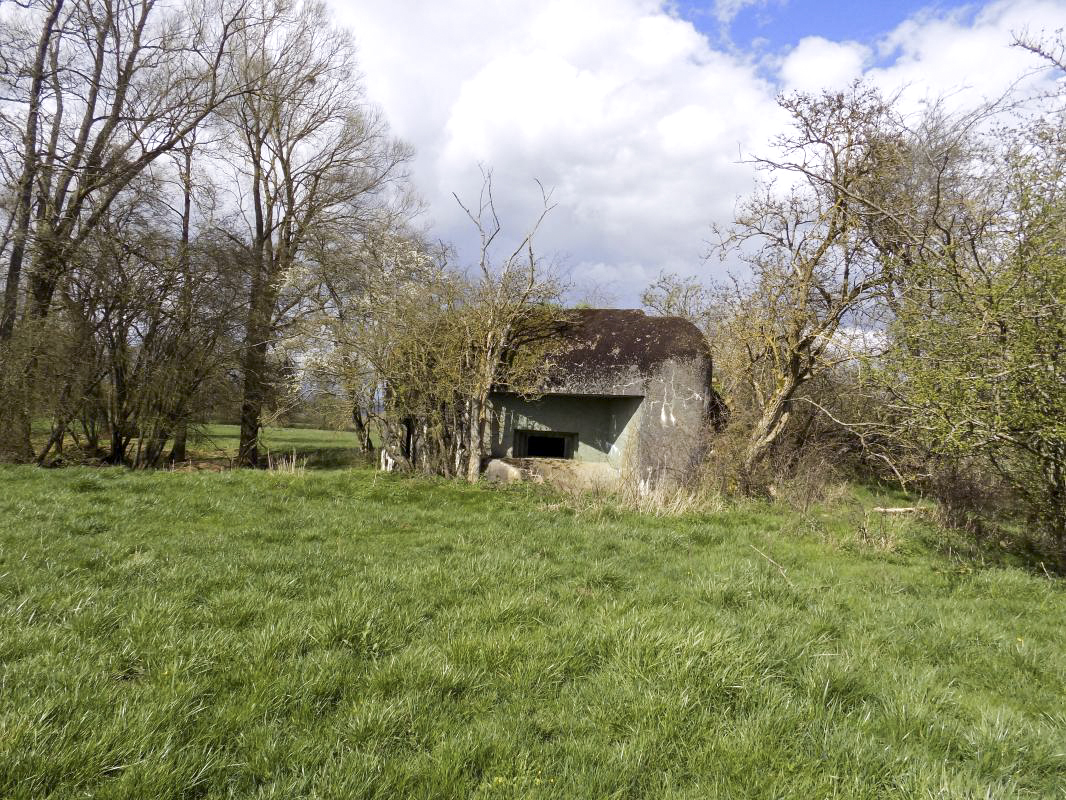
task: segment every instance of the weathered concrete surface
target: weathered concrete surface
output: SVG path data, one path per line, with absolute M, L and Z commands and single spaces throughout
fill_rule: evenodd
M 657 371 L 647 379 L 636 451 L 634 476 L 642 483 L 648 485 L 664 481 L 675 483 L 685 483 L 698 468 L 707 450 L 713 427 L 712 413 L 715 399 L 711 385 L 711 363 L 709 355 L 703 359 L 669 360 L 661 364 Z
M 699 329 L 680 317 L 650 317 L 639 310 L 585 309 L 572 311 L 562 334 L 570 341 L 556 356 L 539 399 L 532 402 L 505 392 L 494 392 L 490 399 L 493 411 L 487 447 L 495 458 L 514 458 L 516 431 L 546 431 L 577 436 L 576 462 L 601 463 L 644 485 L 686 481 L 698 467 L 706 451 L 718 402 L 711 385 L 712 367 L 709 346 Z
M 490 483 L 505 485 L 523 481 L 529 479 L 529 475 L 523 473 L 519 467 L 503 459 L 494 459 L 489 461 L 483 473 L 483 478 Z
M 577 434 L 578 446 L 574 456 L 577 461 L 607 463 L 620 470 L 625 468 L 624 456 L 636 434 L 642 401 L 640 397 L 609 397 L 549 395 L 533 402 L 514 395 L 494 394 L 491 399 L 493 410 L 490 428 L 489 453 L 495 458 L 512 458 L 518 455 L 514 450 L 516 430 L 544 431 Z
M 484 473 L 485 480 L 504 485 L 521 481 L 544 483 L 566 491 L 610 490 L 617 487 L 622 482 L 622 473 L 605 462 L 583 462 L 571 459 L 531 458 L 503 458 L 489 460 Z

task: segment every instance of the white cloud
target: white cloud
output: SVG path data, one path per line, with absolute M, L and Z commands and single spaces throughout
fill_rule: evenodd
M 758 5 L 765 5 L 766 0 L 715 0 L 714 5 L 714 15 L 721 25 L 727 25 L 731 23 L 741 11 L 747 7 Z
M 995 99 L 1008 89 L 1022 74 L 1041 65 L 1032 55 L 1011 45 L 1013 34 L 1020 33 L 1027 28 L 1052 30 L 1066 26 L 1066 5 L 1059 0 L 1000 0 L 988 4 L 975 13 L 967 13 L 970 9 L 939 15 L 924 12 L 905 21 L 878 42 L 880 57 L 892 59 L 891 66 L 869 70 L 868 76 L 871 81 L 889 91 L 906 86 L 906 94 L 912 102 L 920 98 L 951 95 L 956 106 Z M 1049 78 L 1045 74 L 1039 77 L 1045 81 Z
M 539 245 L 542 254 L 559 253 L 576 283 L 613 295 L 620 304 L 632 304 L 660 269 L 699 272 L 711 223 L 729 220 L 737 196 L 750 190 L 753 172 L 738 158 L 760 148 L 784 123 L 773 97 L 779 89 L 837 87 L 861 75 L 890 90 L 909 83 L 913 96 L 940 94 L 968 86 L 973 96 L 996 94 L 1034 60 L 1009 45 L 1011 32 L 1027 25 L 1052 29 L 1066 25 L 1066 6 L 1047 0 L 993 2 L 974 15 L 925 13 L 907 21 L 871 45 L 809 37 L 780 57 L 775 85 L 760 74 L 753 58 L 714 49 L 709 39 L 657 0 L 565 0 L 427 3 L 416 0 L 333 0 L 341 21 L 352 28 L 359 44 L 369 97 L 381 105 L 397 132 L 418 149 L 414 172 L 417 188 L 427 198 L 438 234 L 469 247 L 471 230 L 450 193 L 475 198 L 480 183 L 479 162 L 493 169 L 504 222 L 517 229 L 533 220 L 541 198 L 534 177 L 554 190 L 558 206 L 544 226 Z M 718 15 L 738 12 L 750 0 L 718 0 Z
M 710 221 L 730 215 L 736 197 L 750 188 L 750 169 L 734 162 L 776 128 L 772 87 L 756 75 L 754 66 L 714 50 L 692 25 L 667 13 L 658 3 L 637 0 L 549 1 L 532 6 L 518 0 L 490 5 L 466 0 L 428 6 L 408 0 L 383 9 L 378 3 L 353 3 L 341 15 L 353 25 L 359 43 L 370 96 L 381 103 L 397 131 L 417 147 L 416 180 L 443 235 L 468 243 L 470 228 L 450 193 L 476 197 L 482 164 L 493 169 L 503 220 L 519 229 L 534 218 L 540 195 L 534 177 L 553 189 L 558 206 L 542 229 L 541 252 L 561 254 L 575 284 L 593 283 L 631 304 L 660 269 L 698 270 Z
M 813 92 L 823 89 L 842 89 L 862 75 L 864 66 L 871 56 L 870 48 L 855 42 L 834 42 L 821 37 L 805 37 L 784 59 L 779 70 L 784 89 Z

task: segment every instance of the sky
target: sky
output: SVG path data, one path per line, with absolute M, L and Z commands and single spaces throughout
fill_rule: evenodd
M 959 108 L 1000 94 L 1022 74 L 1039 66 L 1034 57 L 1010 45 L 1014 32 L 1047 33 L 1066 27 L 1066 0 L 991 0 L 973 3 L 896 1 L 746 0 L 330 0 L 340 24 L 351 29 L 356 40 L 368 100 L 381 108 L 396 134 L 415 147 L 411 178 L 426 207 L 421 221 L 437 237 L 455 243 L 461 260 L 476 256 L 474 230 L 454 197 L 476 204 L 484 167 L 491 170 L 506 244 L 525 233 L 541 207 L 540 181 L 556 205 L 536 236 L 537 253 L 554 264 L 569 284 L 571 301 L 625 307 L 638 305 L 641 291 L 663 271 L 713 281 L 738 266 L 707 258 L 713 224 L 728 224 L 739 198 L 751 192 L 755 176 L 745 157 L 766 150 L 766 143 L 788 123 L 774 100 L 780 92 L 842 87 L 860 77 L 887 91 L 902 90 L 904 107 L 917 112 L 925 100 L 945 96 Z M 1027 79 L 1029 87 L 1054 79 L 1045 73 Z

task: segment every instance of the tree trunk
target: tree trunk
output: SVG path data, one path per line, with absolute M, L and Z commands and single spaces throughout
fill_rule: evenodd
M 187 441 L 188 425 L 187 421 L 183 420 L 177 423 L 174 435 L 174 442 L 170 453 L 167 460 L 171 463 L 181 463 L 187 461 Z
M 182 280 L 179 305 L 179 336 L 181 341 L 188 341 L 192 328 L 193 303 L 190 240 L 192 201 L 192 158 L 196 140 L 196 129 L 191 132 L 189 141 L 183 144 L 182 159 L 179 167 L 182 183 L 183 199 L 179 248 L 179 263 Z M 180 395 L 180 403 L 174 408 L 174 443 L 167 459 L 170 464 L 186 462 L 187 426 L 191 391 L 183 391 Z M 187 386 L 194 378 L 184 371 L 181 376 Z
M 129 440 L 122 425 L 116 424 L 112 427 L 111 434 L 111 439 L 110 452 L 107 459 L 108 463 L 116 465 L 123 464 L 125 460 L 126 451 Z
M 465 477 L 467 481 L 472 483 L 477 481 L 480 473 L 481 446 L 480 431 L 478 421 L 481 413 L 476 399 L 470 399 L 469 404 L 469 409 L 466 434 L 467 448 L 465 471 Z
M 30 302 L 28 312 L 33 319 L 45 319 L 49 314 L 55 293 L 64 269 L 66 258 L 54 240 L 48 241 L 49 237 L 39 232 L 39 246 L 33 269 L 29 275 Z
M 46 60 L 53 30 L 63 5 L 63 0 L 55 0 L 53 7 L 42 28 L 35 55 L 23 143 L 23 164 L 16 197 L 14 233 L 0 320 L 0 341 L 10 339 L 14 326 L 22 267 L 29 235 L 33 186 L 38 164 L 37 144 L 40 101 L 43 87 Z
M 99 421 L 95 407 L 90 407 L 89 409 L 82 412 L 81 421 L 81 425 L 85 440 L 82 450 L 87 455 L 94 458 L 100 456 L 99 437 Z
M 21 463 L 33 462 L 34 450 L 31 440 L 31 422 L 36 401 L 36 391 L 40 383 L 34 379 L 39 369 L 38 359 L 41 339 L 36 325 L 19 325 L 13 336 L 5 341 L 0 340 L 0 460 Z
M 476 482 L 480 476 L 488 413 L 488 391 L 470 401 L 471 408 L 468 423 L 468 447 L 465 479 L 470 482 Z
M 243 387 L 240 422 L 240 440 L 237 462 L 238 466 L 259 467 L 259 453 L 258 448 L 262 411 L 266 396 L 268 343 L 271 335 L 271 319 L 275 301 L 274 291 L 270 285 L 270 269 L 273 259 L 268 249 L 270 241 L 262 241 L 258 246 L 254 259 L 255 271 L 250 289 L 249 308 L 242 361 Z
M 362 452 L 372 454 L 374 451 L 369 425 L 369 419 L 364 420 L 361 409 L 356 405 L 352 411 L 352 420 L 356 430 Z
M 30 415 L 24 407 L 8 407 L 0 416 L 0 461 L 10 461 L 18 463 L 23 463 L 32 461 L 34 453 L 31 441 L 31 434 Z
M 244 382 L 240 420 L 240 441 L 237 462 L 238 466 L 259 467 L 259 452 L 258 447 L 262 410 L 264 402 L 266 378 L 265 374 L 267 345 L 265 341 L 246 343 L 245 355 L 243 361 Z
M 47 459 L 53 448 L 57 448 L 58 455 L 61 456 L 61 445 L 62 439 L 65 433 L 65 425 L 58 424 L 53 427 L 49 438 L 41 452 L 37 455 L 35 459 L 37 466 L 44 466 Z
M 263 406 L 265 401 L 268 381 L 267 366 L 270 309 L 273 304 L 272 298 L 253 290 L 253 308 L 250 314 L 242 361 L 243 379 L 243 390 L 240 420 L 240 440 L 237 462 L 238 466 L 259 467 L 259 436 Z
M 153 426 L 152 432 L 143 450 L 138 453 L 137 466 L 141 468 L 158 468 L 163 460 L 163 453 L 170 434 L 164 428 Z
M 57 416 L 54 420 L 48 441 L 35 459 L 38 466 L 43 466 L 54 448 L 57 458 L 62 458 L 63 452 L 63 442 L 68 427 L 73 418 L 73 414 L 68 414 L 67 408 L 73 388 L 71 383 L 67 382 L 60 393 Z
M 750 475 L 767 454 L 785 427 L 790 416 L 789 404 L 799 384 L 796 380 L 790 379 L 785 386 L 777 391 L 766 406 L 756 423 L 749 437 L 749 442 L 745 455 L 743 466 L 744 474 Z

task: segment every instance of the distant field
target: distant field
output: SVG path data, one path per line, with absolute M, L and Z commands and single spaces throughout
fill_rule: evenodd
M 314 469 L 362 466 L 368 464 L 368 456 L 360 450 L 358 436 L 354 431 L 297 427 L 266 427 L 261 432 L 261 455 L 265 464 L 267 457 L 292 459 L 294 455 L 299 465 Z M 188 443 L 188 455 L 191 459 L 227 464 L 238 452 L 240 430 L 238 425 L 211 423 L 191 425 Z M 43 419 L 34 424 L 33 441 L 39 449 L 48 439 L 50 424 Z M 67 456 L 77 463 L 78 451 L 77 442 L 69 434 L 65 440 Z
M 922 525 L 897 520 L 857 529 L 855 518 L 818 510 L 802 517 L 759 506 L 659 520 L 592 504 L 580 513 L 555 496 L 526 489 L 502 491 L 360 471 L 137 473 L 118 468 L 45 470 L 0 467 L 0 796 L 151 798 L 294 797 L 353 798 L 982 798 L 1066 797 L 1066 594 L 1063 583 L 1010 568 L 985 568 L 931 554 Z
M 321 468 L 360 465 L 366 463 L 366 457 L 359 449 L 359 440 L 355 432 L 321 429 L 288 427 L 284 428 L 265 428 L 261 435 L 261 450 L 264 461 L 269 455 L 275 458 L 296 456 L 297 462 L 311 468 Z M 189 447 L 191 456 L 209 459 L 233 458 L 238 450 L 240 429 L 238 425 L 216 424 L 196 426 L 190 437 Z

